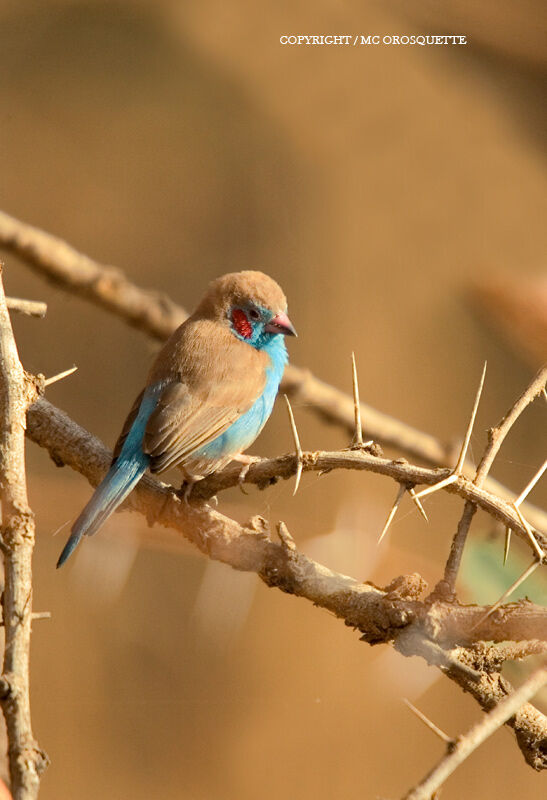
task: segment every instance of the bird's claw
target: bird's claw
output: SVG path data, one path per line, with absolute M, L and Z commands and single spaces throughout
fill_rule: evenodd
M 238 486 L 243 494 L 248 495 L 248 493 L 244 487 L 244 482 L 250 468 L 251 464 L 248 463 L 243 465 L 240 471 L 238 478 Z
M 260 457 L 241 454 L 236 455 L 232 460 L 238 462 L 243 465 L 240 471 L 237 484 L 243 494 L 248 494 L 244 487 L 245 479 L 252 464 L 259 462 L 261 459 Z
M 186 505 L 190 505 L 190 499 L 192 492 L 194 486 L 197 481 L 189 479 L 184 481 L 181 487 L 182 497 L 183 501 Z

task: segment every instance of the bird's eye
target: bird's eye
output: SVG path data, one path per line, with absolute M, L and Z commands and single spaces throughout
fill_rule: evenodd
M 249 315 L 250 319 L 257 321 L 260 317 L 260 314 L 257 309 L 253 308 L 252 308 L 250 309 L 249 310 Z

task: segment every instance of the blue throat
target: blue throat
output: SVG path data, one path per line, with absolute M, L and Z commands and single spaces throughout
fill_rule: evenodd
M 263 347 L 256 347 L 267 353 L 270 358 L 270 364 L 266 369 L 266 382 L 263 392 L 250 409 L 231 425 L 224 433 L 208 444 L 196 451 L 196 456 L 214 459 L 227 455 L 242 452 L 253 443 L 271 414 L 280 383 L 288 357 L 284 337 L 280 334 L 263 334 L 264 342 Z

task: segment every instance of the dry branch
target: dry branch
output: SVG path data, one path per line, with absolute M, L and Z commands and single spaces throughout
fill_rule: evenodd
M 494 460 L 505 438 L 520 415 L 531 402 L 544 390 L 547 379 L 547 367 L 540 370 L 529 385 L 511 407 L 498 426 L 489 430 L 488 442 L 472 483 L 479 488 L 484 484 Z M 473 502 L 467 500 L 452 542 L 444 573 L 444 578 L 436 588 L 436 593 L 443 595 L 448 599 L 454 596 L 456 581 L 469 529 L 477 507 Z M 513 501 L 512 505 L 526 533 L 538 560 L 536 566 L 540 564 L 547 556 L 547 549 L 543 540 L 540 543 L 519 508 L 520 504 L 542 473 L 542 468 L 519 496 Z M 467 434 L 454 474 L 458 473 L 461 468 L 471 433 L 484 381 L 486 367 L 486 363 L 480 385 Z M 508 539 L 506 538 L 504 562 L 507 556 Z M 497 604 L 498 606 L 505 599 L 505 594 Z M 512 526 L 506 526 L 508 531 L 512 530 Z
M 405 796 L 404 800 L 430 800 L 436 791 L 464 760 L 491 735 L 512 717 L 516 717 L 526 711 L 527 701 L 533 697 L 547 682 L 547 668 L 543 665 L 533 673 L 520 688 L 516 690 L 502 700 L 477 724 L 455 742 L 448 742 L 448 752 L 434 769 L 427 775 L 425 779 Z
M 9 743 L 8 754 L 12 793 L 14 800 L 30 800 L 37 797 L 40 775 L 47 765 L 47 757 L 39 748 L 32 734 L 29 692 L 29 664 L 32 609 L 32 576 L 31 565 L 35 536 L 34 516 L 28 504 L 25 473 L 25 418 L 28 405 L 36 397 L 36 387 L 27 380 L 19 360 L 0 277 L 0 496 L 2 507 L 2 521 L 0 542 L 4 563 L 4 588 L 2 602 L 5 645 L 2 676 L 0 683 L 0 701 L 6 722 Z
M 502 444 L 515 422 L 528 405 L 544 391 L 547 380 L 547 365 L 541 369 L 504 416 L 498 425 L 488 431 L 488 445 L 478 466 L 474 481 L 477 486 L 483 485 L 495 458 Z
M 47 304 L 40 301 L 33 301 L 19 298 L 7 297 L 6 300 L 7 309 L 27 316 L 42 318 L 47 314 Z
M 454 668 L 453 648 L 466 653 L 463 647 L 482 640 L 520 642 L 527 639 L 547 639 L 547 609 L 525 601 L 505 606 L 478 625 L 488 608 L 420 600 L 427 586 L 418 575 L 402 576 L 383 589 L 335 572 L 300 553 L 286 529 L 280 527 L 281 544 L 271 540 L 267 521 L 257 517 L 244 526 L 202 503 L 185 504 L 178 491 L 146 475 L 124 505 L 143 514 L 151 524 L 156 523 L 177 530 L 209 557 L 222 561 L 237 569 L 256 572 L 266 584 L 305 598 L 330 611 L 361 632 L 363 639 L 371 644 L 393 642 L 404 655 L 421 655 L 430 663 L 439 664 L 451 678 L 470 691 L 485 708 L 492 700 L 488 683 L 478 683 L 461 668 Z M 56 464 L 69 466 L 82 474 L 95 486 L 101 480 L 109 466 L 111 455 L 101 442 L 41 397 L 27 412 L 27 436 L 49 451 Z M 524 734 L 519 741 L 526 761 L 537 765 L 542 757 L 537 750 L 538 724 L 547 736 L 547 720 L 536 711 L 531 731 L 522 723 Z M 284 463 L 289 475 L 295 474 L 295 455 L 276 460 L 278 468 Z M 334 455 L 334 463 L 339 458 L 359 459 L 372 458 L 365 453 L 357 451 Z M 246 480 L 264 465 L 251 464 Z M 386 470 L 405 466 L 386 461 Z
M 323 473 L 336 469 L 343 469 L 369 471 L 390 477 L 397 483 L 412 486 L 419 484 L 434 485 L 447 474 L 447 470 L 431 469 L 410 464 L 404 459 L 385 459 L 362 450 L 345 450 L 341 451 L 325 451 L 303 452 L 301 456 L 302 471 Z M 479 507 L 506 526 L 510 526 L 530 545 L 527 529 L 522 523 L 515 508 L 484 489 L 476 486 L 463 476 L 459 476 L 444 489 L 449 493 L 455 494 Z M 270 459 L 263 459 L 250 465 L 243 478 L 243 482 L 256 484 L 260 488 L 264 488 L 280 479 L 287 479 L 296 474 L 298 458 L 292 454 Z M 231 465 L 220 472 L 214 474 L 196 484 L 192 492 L 192 498 L 207 500 L 221 491 L 238 485 L 241 472 L 240 466 Z M 547 537 L 536 530 L 535 537 L 547 549 Z
M 156 338 L 165 339 L 185 320 L 187 314 L 166 296 L 156 292 L 142 290 L 126 279 L 122 272 L 113 267 L 99 264 L 76 250 L 61 239 L 17 220 L 0 211 L 0 241 L 5 248 L 21 256 L 51 282 L 121 316 L 134 327 L 145 330 Z

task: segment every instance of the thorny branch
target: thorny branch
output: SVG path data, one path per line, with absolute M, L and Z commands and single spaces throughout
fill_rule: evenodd
M 484 717 L 464 735 L 459 737 L 455 742 L 448 741 L 447 753 L 435 768 L 412 790 L 405 795 L 404 800 L 430 800 L 436 791 L 465 759 L 492 734 L 512 717 L 522 713 L 528 700 L 532 698 L 547 682 L 547 668 L 543 666 L 533 672 L 520 688 L 510 694 L 502 700 Z
M 211 558 L 228 564 L 237 569 L 256 572 L 266 584 L 305 598 L 330 611 L 361 632 L 363 639 L 371 644 L 392 642 L 404 655 L 418 655 L 441 667 L 449 677 L 474 696 L 484 708 L 490 708 L 499 698 L 493 691 L 489 674 L 480 672 L 480 681 L 476 680 L 475 652 L 465 649 L 483 640 L 496 642 L 547 639 L 547 609 L 525 601 L 505 606 L 488 618 L 485 607 L 422 600 L 427 585 L 419 575 L 400 576 L 383 589 L 335 572 L 300 553 L 284 525 L 279 528 L 281 544 L 272 541 L 267 521 L 257 516 L 243 526 L 201 502 L 185 503 L 176 489 L 146 475 L 123 506 L 144 514 L 150 524 L 156 523 L 177 530 Z M 92 485 L 97 485 L 109 466 L 111 455 L 101 442 L 41 397 L 29 410 L 27 417 L 27 435 L 39 445 L 46 448 L 57 465 L 67 465 L 84 475 Z M 547 720 L 535 708 L 532 714 L 523 717 L 514 729 L 527 762 L 539 770 L 547 765 L 541 745 L 547 733 Z M 295 455 L 284 457 L 291 476 L 295 472 Z M 262 464 L 252 464 L 246 480 L 250 481 Z M 359 458 L 367 455 L 349 451 L 344 456 Z M 485 661 L 482 657 L 479 669 L 483 668 Z
M 495 458 L 505 438 L 518 418 L 531 402 L 544 391 L 547 380 L 547 365 L 541 369 L 504 416 L 497 426 L 488 430 L 488 444 L 478 466 L 474 482 L 478 487 L 483 485 Z
M 129 281 L 122 271 L 116 268 L 102 265 L 68 245 L 65 241 L 0 211 L 0 246 L 15 253 L 39 273 L 64 290 L 78 295 L 115 314 L 131 325 L 159 340 L 164 340 L 187 318 L 187 312 L 163 294 L 142 289 Z M 430 465 L 452 466 L 457 450 L 451 445 L 445 445 L 435 438 L 360 402 L 361 417 L 366 421 L 366 434 L 379 443 L 393 447 Z M 352 437 L 355 431 L 355 409 L 352 397 L 315 377 L 309 370 L 288 364 L 282 382 L 281 391 L 287 393 L 291 400 L 311 409 L 327 422 L 341 425 Z M 522 509 L 526 518 L 536 529 L 547 530 L 547 513 L 527 503 Z M 487 490 L 503 500 L 512 501 L 514 494 L 490 477 L 486 482 Z
M 503 441 L 520 415 L 530 403 L 544 391 L 547 380 L 547 367 L 543 367 L 538 373 L 505 415 L 497 427 L 489 430 L 488 444 L 478 466 L 473 482 L 476 487 L 480 488 L 484 484 L 490 469 Z M 448 598 L 453 596 L 455 591 L 455 584 L 471 522 L 478 506 L 467 498 L 451 547 L 445 569 L 443 581 L 438 585 L 436 591 L 442 593 Z M 535 548 L 538 563 L 543 562 L 547 556 L 547 548 L 544 541 L 539 542 L 533 531 L 529 527 L 519 510 L 518 503 L 520 497 L 511 505 L 524 527 L 527 536 Z M 512 525 L 505 526 L 512 531 Z
M 146 475 L 123 507 L 137 509 L 150 522 L 176 529 L 207 555 L 242 570 L 256 571 L 266 584 L 305 598 L 325 608 L 362 633 L 362 639 L 370 643 L 391 642 L 403 655 L 418 655 L 441 670 L 476 699 L 484 710 L 495 708 L 512 689 L 498 672 L 504 659 L 544 651 L 547 638 L 547 610 L 526 600 L 500 607 L 494 614 L 482 607 L 461 605 L 450 595 L 451 603 L 439 592 L 423 599 L 427 586 L 419 575 L 400 576 L 383 589 L 331 571 L 300 553 L 284 524 L 278 525 L 279 543 L 272 541 L 266 520 L 256 517 L 244 526 L 210 508 L 204 501 L 221 490 L 237 484 L 241 469 L 229 468 L 195 486 L 191 506 L 182 501 L 178 491 Z M 443 488 L 465 499 L 465 534 L 477 506 L 529 541 L 531 535 L 542 560 L 546 547 L 547 514 L 529 505 L 521 506 L 524 493 L 515 501 L 513 494 L 487 476 L 488 469 L 481 464 L 474 482 L 461 473 L 461 464 L 454 470 L 417 467 L 403 459 L 391 460 L 383 458 L 376 447 L 330 453 L 303 453 L 295 435 L 296 454 L 251 464 L 244 481 L 261 487 L 303 471 L 327 471 L 337 468 L 370 470 L 390 476 L 415 496 L 414 485 L 447 483 Z M 116 269 L 100 265 L 54 237 L 0 213 L 0 241 L 57 284 L 113 312 L 131 324 L 162 340 L 187 317 L 184 310 L 163 296 L 137 288 Z M 359 403 L 359 410 L 349 396 L 318 380 L 305 370 L 288 367 L 282 388 L 295 399 L 312 406 L 323 418 L 341 425 L 354 434 L 354 420 L 364 416 L 368 435 L 432 464 L 452 465 L 456 453 L 430 437 Z M 28 409 L 27 435 L 48 450 L 57 465 L 67 464 L 82 473 L 95 486 L 103 476 L 111 457 L 101 443 L 41 397 Z M 547 767 L 547 719 L 528 703 L 505 722 L 513 729 L 526 761 L 537 770 Z M 485 652 L 483 641 L 516 643 L 511 646 L 496 644 Z
M 3 290 L 0 264 L 0 496 L 2 507 L 2 520 L 0 544 L 4 562 L 4 586 L 2 603 L 5 640 L 3 671 L 0 681 L 0 701 L 6 722 L 9 743 L 8 752 L 12 796 L 16 800 L 30 800 L 37 797 L 40 777 L 48 762 L 47 756 L 39 748 L 32 734 L 29 692 L 29 658 L 32 611 L 32 582 L 31 561 L 35 538 L 34 516 L 28 504 L 25 473 L 24 437 L 26 409 L 36 396 L 36 387 L 27 379 L 19 360 Z

